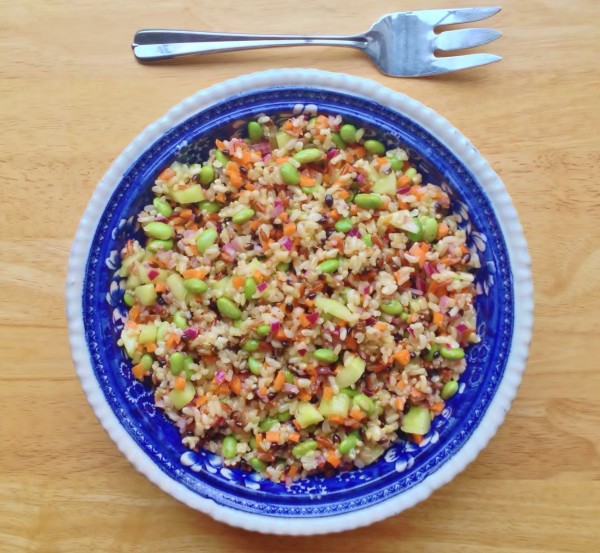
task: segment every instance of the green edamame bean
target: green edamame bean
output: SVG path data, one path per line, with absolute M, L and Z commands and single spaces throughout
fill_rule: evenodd
M 261 336 L 267 336 L 270 332 L 270 327 L 267 323 L 262 325 L 258 326 L 256 330 L 257 334 Z
M 362 236 L 362 239 L 368 247 L 372 247 L 373 245 L 372 239 L 370 234 L 364 234 L 366 235 Z
M 400 315 L 403 311 L 403 307 L 400 302 L 396 300 L 391 301 L 380 305 L 380 310 L 384 313 L 395 316 Z
M 341 394 L 342 393 L 346 395 L 352 399 L 353 398 L 360 393 L 358 391 L 351 388 L 345 388 L 341 390 Z
M 242 325 L 242 321 L 240 320 L 234 320 L 232 323 L 235 329 L 241 329 Z
M 177 311 L 173 316 L 173 321 L 176 326 L 181 329 L 184 330 L 188 327 L 187 320 L 185 316 L 179 311 Z
M 341 127 L 340 132 L 341 139 L 348 144 L 354 144 L 356 141 L 356 136 L 357 130 L 355 126 L 351 124 L 346 124 Z
M 332 273 L 336 271 L 339 267 L 340 263 L 338 259 L 329 259 L 323 262 L 318 265 L 319 271 L 323 273 Z
M 229 435 L 224 438 L 222 444 L 222 454 L 224 458 L 229 459 L 234 458 L 237 454 L 237 443 L 238 445 L 237 439 L 233 436 Z
M 144 230 L 150 237 L 162 240 L 167 240 L 172 238 L 174 231 L 172 227 L 165 223 L 159 222 L 151 222 L 144 227 Z
M 314 351 L 314 357 L 319 361 L 327 363 L 335 363 L 338 359 L 338 355 L 332 350 L 328 348 L 321 348 Z
M 190 292 L 194 294 L 201 294 L 205 293 L 208 289 L 208 285 L 203 281 L 199 279 L 195 278 L 184 279 L 184 287 Z
M 454 380 L 449 380 L 451 381 L 446 382 L 443 387 L 440 394 L 442 399 L 448 400 L 454 396 L 457 392 L 459 387 L 458 382 Z
M 222 167 L 225 167 L 229 161 L 229 158 L 219 150 L 217 149 L 215 152 L 215 159 L 220 163 Z
M 248 123 L 248 136 L 251 142 L 258 142 L 263 139 L 264 134 L 262 126 L 258 122 L 252 121 Z
M 242 314 L 240 310 L 233 301 L 228 298 L 224 297 L 220 297 L 217 301 L 217 307 L 220 313 L 224 316 L 233 320 L 240 319 Z
M 354 203 L 360 207 L 364 209 L 376 209 L 380 208 L 383 202 L 383 198 L 379 194 L 371 193 L 366 194 L 360 193 L 362 194 L 357 194 L 354 198 Z
M 306 164 L 318 161 L 323 157 L 323 152 L 316 148 L 308 148 L 295 153 L 293 156 L 294 160 L 301 164 Z
M 244 287 L 244 294 L 247 300 L 250 301 L 253 297 L 257 290 L 257 284 L 255 279 L 253 278 L 248 278 L 245 280 Z
M 293 383 L 295 379 L 294 375 L 291 371 L 287 370 L 284 371 L 284 376 L 286 383 Z
M 406 176 L 411 179 L 412 179 L 417 175 L 417 171 L 414 167 L 410 167 L 405 173 L 405 177 Z
M 214 180 L 215 176 L 215 171 L 212 165 L 203 165 L 199 173 L 199 180 L 201 184 L 205 186 L 209 184 Z
M 371 139 L 364 142 L 364 146 L 368 152 L 372 154 L 381 155 L 385 154 L 386 149 L 384 144 L 380 141 Z
M 290 420 L 291 419 L 291 415 L 288 410 L 284 412 L 280 413 L 277 416 L 277 418 L 279 422 L 286 422 Z
M 259 428 L 264 431 L 268 431 L 272 429 L 274 425 L 278 422 L 275 418 L 268 417 L 264 419 L 259 423 Z
M 135 303 L 135 297 L 129 292 L 125 292 L 124 295 L 123 299 L 126 305 L 132 308 Z
M 347 147 L 347 145 L 341 137 L 340 133 L 334 131 L 331 135 L 332 141 L 338 149 L 343 150 Z
M 309 453 L 316 450 L 318 446 L 317 442 L 312 439 L 308 439 L 298 444 L 292 448 L 292 453 L 296 458 L 300 458 Z
M 215 213 L 219 212 L 222 208 L 223 207 L 220 203 L 216 202 L 207 201 L 203 201 L 198 204 L 199 209 L 208 213 Z
M 169 217 L 172 214 L 173 210 L 170 204 L 166 201 L 158 197 L 154 197 L 153 204 L 158 213 L 159 213 L 165 217 Z
M 170 370 L 173 375 L 177 376 L 183 371 L 184 367 L 184 362 L 185 356 L 180 352 L 176 352 L 171 355 L 170 360 Z
M 262 364 L 259 360 L 254 357 L 249 357 L 247 361 L 247 364 L 249 369 L 252 374 L 259 376 L 261 373 Z
M 244 208 L 237 212 L 232 218 L 232 222 L 235 224 L 242 224 L 247 222 L 253 218 L 256 212 L 251 208 Z
M 252 450 L 256 450 L 256 439 L 254 435 L 252 435 L 249 440 L 248 443 L 250 447 Z
M 256 457 L 252 458 L 248 461 L 249 464 L 256 472 L 263 473 L 266 471 L 267 467 L 266 463 L 265 463 Z
M 434 218 L 430 217 L 425 217 L 421 219 L 422 230 L 422 239 L 426 242 L 430 242 L 434 241 L 437 237 L 438 231 L 438 222 Z
M 260 343 L 260 341 L 256 339 L 247 339 L 242 346 L 243 351 L 253 352 L 258 350 Z
M 375 404 L 373 400 L 364 394 L 360 393 L 353 397 L 352 401 L 354 406 L 356 406 L 366 413 L 370 415 L 375 412 Z
M 353 225 L 352 220 L 349 218 L 341 218 L 336 222 L 334 227 L 336 231 L 344 233 L 344 234 L 350 232 L 351 229 L 352 231 Z
M 152 368 L 153 362 L 153 357 L 149 354 L 144 354 L 141 358 L 139 363 L 143 366 L 146 371 L 148 371 Z
M 196 239 L 196 244 L 197 248 L 200 253 L 204 253 L 217 241 L 218 237 L 218 233 L 216 229 L 212 228 L 208 228 L 203 231 Z
M 413 217 L 413 222 L 417 225 L 417 230 L 413 232 L 408 232 L 406 233 L 408 237 L 411 241 L 416 242 L 421 241 L 423 238 L 423 227 L 421 221 L 418 219 L 414 219 Z
M 390 157 L 392 158 L 388 158 L 390 163 L 390 166 L 393 171 L 400 171 L 405 163 L 403 161 L 395 157 Z
M 152 240 L 147 244 L 146 249 L 152 252 L 172 250 L 174 245 L 173 240 Z
M 441 347 L 440 352 L 441 356 L 446 359 L 451 360 L 458 360 L 464 358 L 465 354 L 464 349 L 459 347 L 455 348 L 451 348 Z
M 292 185 L 298 185 L 300 181 L 300 174 L 296 168 L 289 162 L 284 162 L 280 167 L 280 173 L 282 178 L 285 183 Z
M 359 440 L 359 436 L 356 432 L 352 432 L 345 438 L 341 442 L 338 448 L 339 452 L 343 455 L 347 455 L 356 447 Z
M 289 262 L 282 262 L 276 265 L 276 269 L 277 271 L 286 272 L 289 270 L 290 264 Z
M 440 346 L 436 343 L 433 343 L 427 351 L 424 356 L 423 356 L 426 361 L 433 361 L 435 354 L 440 350 Z

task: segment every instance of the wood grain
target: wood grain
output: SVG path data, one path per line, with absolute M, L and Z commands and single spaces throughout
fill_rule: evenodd
M 137 65 L 128 46 L 137 28 L 164 27 L 232 31 L 356 33 L 385 12 L 425 7 L 417 0 L 356 3 L 306 0 L 292 9 L 290 3 L 264 0 L 253 2 L 94 0 L 0 0 L 0 46 L 3 53 L 0 69 L 0 172 L 3 194 L 0 206 L 0 379 L 0 552 L 163 551 L 328 551 L 509 553 L 596 552 L 600 544 L 600 380 L 597 345 L 600 320 L 599 146 L 600 110 L 600 5 L 593 0 L 512 2 L 488 24 L 503 30 L 504 38 L 485 49 L 504 56 L 502 63 L 468 72 L 423 80 L 394 79 L 383 76 L 357 51 L 313 47 L 217 55 L 160 66 Z M 100 176 L 134 136 L 171 106 L 201 88 L 252 71 L 285 67 L 313 67 L 368 77 L 422 101 L 446 117 L 471 139 L 507 184 L 524 226 L 533 260 L 536 308 L 535 331 L 526 376 L 504 425 L 489 446 L 465 472 L 418 507 L 372 527 L 329 537 L 295 539 L 263 536 L 229 528 L 177 503 L 137 473 L 123 458 L 97 422 L 81 390 L 71 362 L 64 311 L 64 284 L 69 247 L 80 217 Z M 480 4 L 478 0 L 430 1 L 427 8 Z

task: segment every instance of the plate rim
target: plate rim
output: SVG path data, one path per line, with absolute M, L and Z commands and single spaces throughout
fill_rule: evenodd
M 375 81 L 342 73 L 334 73 L 311 69 L 276 69 L 236 77 L 202 90 L 183 100 L 136 136 L 111 165 L 96 187 L 77 228 L 69 259 L 66 286 L 66 302 L 69 337 L 74 364 L 83 389 L 96 417 L 128 461 L 158 487 L 181 502 L 222 522 L 248 530 L 274 534 L 295 535 L 312 535 L 343 531 L 365 526 L 394 515 L 419 503 L 466 468 L 493 437 L 501 424 L 517 392 L 526 363 L 533 325 L 533 286 L 530 267 L 531 263 L 522 227 L 511 199 L 502 181 L 467 138 L 444 118 L 416 100 L 386 87 Z M 312 86 L 361 97 L 403 113 L 437 138 L 469 169 L 488 197 L 505 240 L 513 276 L 514 298 L 514 323 L 512 341 L 504 374 L 495 394 L 478 426 L 457 453 L 423 481 L 403 493 L 360 510 L 326 517 L 294 518 L 279 518 L 236 510 L 199 496 L 167 475 L 153 463 L 123 427 L 105 400 L 91 365 L 83 327 L 82 304 L 84 275 L 89 251 L 100 217 L 113 192 L 129 168 L 142 153 L 166 132 L 192 115 L 232 96 L 258 89 L 280 86 Z

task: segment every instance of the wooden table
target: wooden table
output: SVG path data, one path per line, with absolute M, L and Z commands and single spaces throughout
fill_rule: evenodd
M 504 38 L 486 49 L 505 56 L 501 64 L 423 81 L 383 77 L 361 53 L 345 49 L 297 48 L 218 55 L 161 67 L 137 65 L 128 46 L 135 30 L 146 26 L 233 31 L 355 33 L 387 11 L 425 7 L 418 0 L 362 2 L 304 0 L 294 10 L 291 3 L 272 1 L 249 2 L 182 0 L 78 0 L 1 0 L 0 5 L 0 114 L 3 125 L 0 135 L 2 198 L 0 224 L 0 368 L 0 548 L 1 552 L 164 551 L 324 551 L 512 553 L 597 552 L 600 547 L 600 374 L 595 332 L 600 330 L 599 186 L 600 70 L 600 5 L 593 0 L 512 2 L 488 24 L 503 30 Z M 114 446 L 92 413 L 76 378 L 68 347 L 64 300 L 65 267 L 76 226 L 96 184 L 111 162 L 142 128 L 196 90 L 248 72 L 283 67 L 313 67 L 367 77 L 412 96 L 441 113 L 469 137 L 504 180 L 521 217 L 529 243 L 535 281 L 536 323 L 530 358 L 522 386 L 504 425 L 485 451 L 459 477 L 412 510 L 368 528 L 329 537 L 297 538 L 267 537 L 230 528 L 177 503 L 136 472 Z M 477 0 L 432 0 L 427 7 L 483 4 Z

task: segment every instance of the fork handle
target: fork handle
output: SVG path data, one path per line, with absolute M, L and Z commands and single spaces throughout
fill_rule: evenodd
M 367 39 L 364 35 L 346 36 L 290 35 L 262 35 L 206 32 L 175 30 L 148 29 L 136 32 L 132 46 L 134 54 L 139 61 L 159 61 L 188 55 L 285 46 L 323 45 L 349 47 L 364 49 L 367 45 Z

